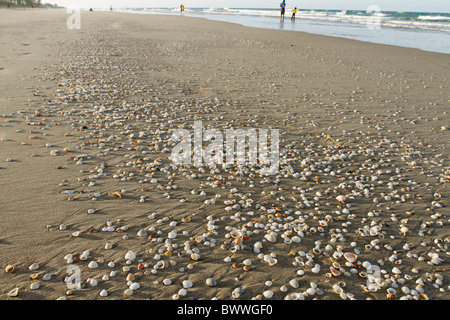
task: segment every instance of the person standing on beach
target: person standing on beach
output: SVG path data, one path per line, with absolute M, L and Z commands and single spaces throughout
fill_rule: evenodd
M 284 1 L 280 4 L 281 12 L 281 18 L 280 18 L 283 23 L 284 21 L 285 13 L 286 5 L 285 0 L 282 0 Z
M 184 6 L 185 5 L 181 4 L 180 9 L 183 14 L 184 11 Z
M 295 15 L 297 11 L 297 7 L 295 7 L 292 12 L 292 14 L 291 21 L 295 21 Z

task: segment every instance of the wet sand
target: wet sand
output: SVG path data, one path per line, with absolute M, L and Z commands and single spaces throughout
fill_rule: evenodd
M 0 299 L 184 299 L 188 300 L 233 299 L 446 299 L 448 295 L 449 189 L 449 55 L 294 32 L 248 28 L 233 24 L 179 16 L 156 16 L 82 11 L 80 31 L 66 28 L 67 13 L 63 10 L 0 10 L 2 36 L 0 40 L 0 205 Z M 223 132 L 228 128 L 280 130 L 280 168 L 277 175 L 260 176 L 260 166 L 203 168 L 174 166 L 170 158 L 173 145 L 171 131 L 181 127 L 193 131 L 194 120 Z M 64 281 L 69 266 L 80 267 L 82 290 L 69 290 Z M 342 253 L 356 253 L 357 262 L 348 262 Z M 192 287 L 180 292 L 184 280 L 192 281 Z M 137 258 L 126 261 L 126 252 L 133 251 Z M 212 288 L 204 282 L 210 277 L 217 282 Z M 7 296 L 15 287 L 19 289 L 17 297 Z M 372 285 L 366 275 L 381 279 Z M 28 270 L 33 263 L 40 264 L 37 270 Z M 98 268 L 89 268 L 89 262 L 95 261 Z M 127 291 L 133 282 L 140 288 Z M 32 283 L 38 283 L 40 288 L 30 289 Z M 233 230 L 243 237 L 233 238 Z M 106 289 L 107 297 L 98 295 Z

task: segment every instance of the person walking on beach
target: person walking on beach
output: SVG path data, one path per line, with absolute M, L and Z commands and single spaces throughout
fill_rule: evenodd
M 285 13 L 286 5 L 285 0 L 282 0 L 284 1 L 280 4 L 281 12 L 281 18 L 280 18 L 283 23 L 284 21 Z
M 181 4 L 180 9 L 183 14 L 184 11 L 184 6 L 185 5 Z
M 292 14 L 291 21 L 295 21 L 295 15 L 297 11 L 297 7 L 295 7 L 292 12 Z

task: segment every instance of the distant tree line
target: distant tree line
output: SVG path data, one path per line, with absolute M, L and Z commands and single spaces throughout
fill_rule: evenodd
M 46 3 L 42 4 L 41 1 L 42 0 L 14 0 L 8 1 L 0 0 L 0 3 L 2 7 L 6 6 L 7 2 L 10 6 L 11 7 L 32 7 L 30 6 L 39 7 L 57 7 L 56 3 L 55 5 L 54 5 Z

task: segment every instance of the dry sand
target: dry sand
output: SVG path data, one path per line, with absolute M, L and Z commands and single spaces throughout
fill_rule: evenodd
M 67 12 L 55 10 L 0 10 L 0 124 L 0 299 L 210 299 L 231 299 L 234 289 L 241 288 L 240 299 L 262 298 L 267 289 L 275 293 L 271 299 L 341 299 L 332 286 L 345 281 L 344 298 L 367 299 L 448 299 L 449 187 L 449 95 L 450 55 L 294 32 L 258 29 L 188 17 L 82 12 L 80 31 L 66 28 Z M 280 129 L 281 169 L 277 176 L 261 177 L 248 167 L 214 171 L 188 168 L 183 171 L 170 166 L 170 130 L 184 124 L 190 131 L 195 119 L 224 132 L 227 127 Z M 382 285 L 369 293 L 367 280 L 357 274 L 366 270 L 367 262 L 381 269 Z M 64 282 L 69 265 L 79 266 L 83 288 L 66 295 L 68 288 Z M 246 234 L 240 249 L 233 253 L 226 246 L 230 226 Z M 278 262 L 271 267 L 252 250 L 257 241 L 263 242 L 262 255 L 274 255 Z M 128 273 L 133 273 L 141 288 L 125 296 Z M 334 252 L 356 252 L 357 263 L 348 266 Z M 63 259 L 68 253 L 78 258 L 86 249 L 91 253 L 87 259 L 69 264 Z M 326 277 L 333 262 L 339 262 L 342 268 L 340 277 Z M 186 278 L 194 283 L 185 296 L 176 296 Z M 271 227 L 277 234 L 277 243 L 268 243 L 263 237 Z M 125 272 L 127 250 L 131 250 L 138 256 Z M 165 246 L 169 231 L 178 231 L 171 247 Z M 283 238 L 291 239 L 299 233 L 301 243 L 283 244 Z M 239 209 L 225 210 L 227 199 L 241 205 Z M 189 249 L 199 250 L 200 260 L 191 261 Z M 168 268 L 151 271 L 160 260 L 168 262 Z M 110 192 L 125 191 L 122 200 L 109 196 Z M 214 220 L 216 229 L 208 233 L 208 218 Z M 216 287 L 205 286 L 206 278 L 216 279 Z M 335 199 L 340 193 L 348 198 L 342 205 Z M 245 258 L 253 261 L 248 271 L 243 270 Z M 98 269 L 87 268 L 89 261 L 98 261 Z M 7 296 L 14 287 L 20 289 L 17 297 Z M 90 277 L 99 281 L 95 288 L 86 282 Z M 136 236 L 140 229 L 147 229 L 147 237 Z M 33 262 L 40 265 L 34 272 L 27 269 Z M 297 289 L 289 285 L 291 279 L 300 281 Z M 402 226 L 409 227 L 406 235 L 399 234 Z M 115 232 L 102 231 L 110 223 Z M 31 290 L 31 283 L 39 282 L 39 289 Z M 388 297 L 387 288 L 394 288 L 396 293 Z M 14 272 L 6 272 L 7 265 L 14 265 Z M 318 274 L 311 271 L 315 265 L 321 266 Z M 171 279 L 172 285 L 163 285 L 163 279 Z M 103 280 L 114 269 L 116 276 Z M 105 243 L 113 244 L 113 249 L 105 250 Z M 190 193 L 205 190 L 206 196 Z M 311 263 L 302 252 L 312 254 Z M 108 298 L 98 295 L 105 288 Z M 194 179 L 187 178 L 192 174 L 203 174 Z M 106 265 L 111 261 L 116 262 L 113 269 Z M 254 221 L 264 224 L 259 231 Z M 215 204 L 203 203 L 214 198 Z M 312 282 L 318 287 L 309 291 Z M 396 276 L 394 266 L 402 272 Z M 70 236 L 80 230 L 79 237 Z

